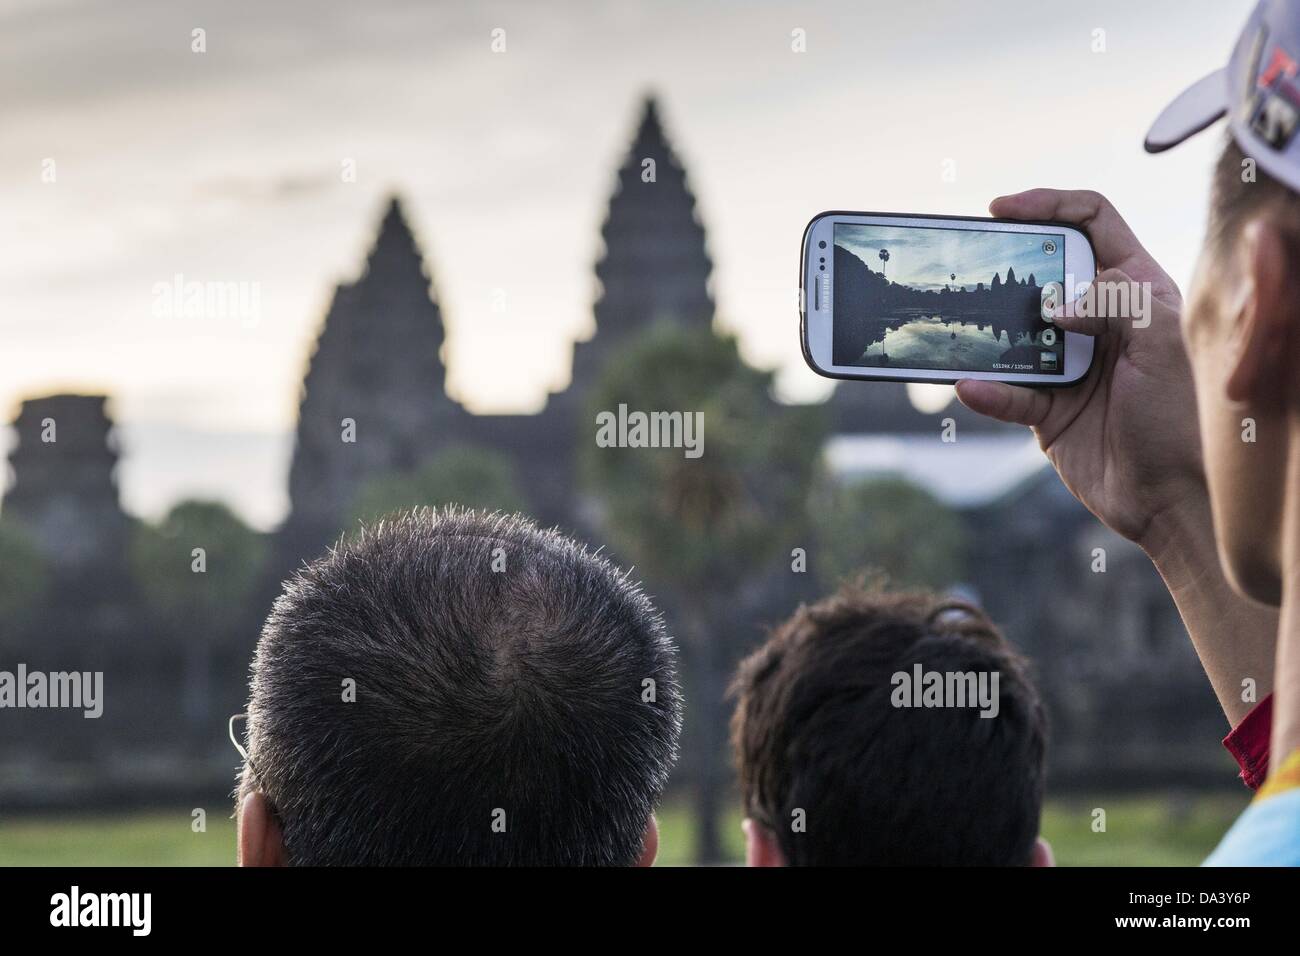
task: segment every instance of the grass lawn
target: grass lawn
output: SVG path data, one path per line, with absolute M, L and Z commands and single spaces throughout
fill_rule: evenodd
M 1248 801 L 1244 790 L 1242 794 L 1124 796 L 1091 800 L 1064 798 L 1049 801 L 1045 809 L 1043 833 L 1055 848 L 1058 865 L 1198 865 Z M 189 808 L 172 812 L 152 811 L 100 817 L 26 817 L 0 820 L 0 865 L 97 865 L 194 866 L 231 865 L 234 857 L 234 824 L 218 812 L 208 813 L 205 832 L 194 832 Z M 660 866 L 690 863 L 693 826 L 685 805 L 672 802 L 660 811 Z M 738 811 L 723 822 L 723 834 L 730 857 L 738 862 L 743 854 Z M 1105 832 L 1093 832 L 1094 810 L 1105 810 Z
M 0 820 L 0 865 L 133 866 L 218 866 L 234 863 L 234 821 L 219 813 L 209 811 L 205 832 L 192 832 L 191 809 L 179 809 L 173 812 L 149 811 L 101 816 L 51 817 L 24 817 Z
M 1198 866 L 1250 801 L 1249 793 L 1243 787 L 1239 794 L 1231 791 L 1212 795 L 1104 798 L 1092 800 L 1066 798 L 1047 801 L 1041 831 L 1053 847 L 1058 865 L 1079 866 Z M 1093 831 L 1094 811 L 1105 810 L 1105 832 Z

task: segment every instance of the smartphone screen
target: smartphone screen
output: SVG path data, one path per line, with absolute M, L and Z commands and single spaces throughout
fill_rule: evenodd
M 957 372 L 1063 375 L 1066 363 L 1064 335 L 1042 318 L 1044 290 L 1054 283 L 1057 296 L 1065 281 L 1065 233 L 1015 232 L 934 226 L 835 222 L 833 229 L 833 293 L 832 360 L 835 366 L 871 369 L 934 369 Z

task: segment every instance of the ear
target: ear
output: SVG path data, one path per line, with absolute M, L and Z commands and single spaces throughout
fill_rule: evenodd
M 1293 369 L 1288 368 L 1290 324 L 1287 297 L 1288 250 L 1286 241 L 1278 227 L 1267 220 L 1257 219 L 1243 227 L 1241 238 L 1242 267 L 1247 287 L 1239 313 L 1225 318 L 1234 324 L 1230 334 L 1229 374 L 1226 383 L 1226 396 L 1230 401 L 1254 404 L 1272 403 L 1283 393 Z
M 645 832 L 642 852 L 635 865 L 639 867 L 650 867 L 654 864 L 657 854 L 659 843 L 659 834 L 656 816 L 652 813 L 649 818 Z
M 775 834 L 768 828 L 752 818 L 747 818 L 741 823 L 746 842 L 746 866 L 751 867 L 786 867 L 787 863 L 778 843 Z
M 1032 867 L 1055 867 L 1054 855 L 1050 844 L 1043 838 L 1039 836 L 1036 841 L 1031 854 L 1031 859 L 1029 865 Z
M 237 825 L 238 864 L 243 867 L 276 867 L 286 865 L 281 827 L 274 815 L 265 796 L 260 791 L 252 791 L 244 797 L 240 804 Z

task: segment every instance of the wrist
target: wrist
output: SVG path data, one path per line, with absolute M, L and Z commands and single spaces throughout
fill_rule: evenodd
M 1154 514 L 1141 535 L 1136 541 L 1171 586 L 1189 574 L 1199 578 L 1208 567 L 1218 570 L 1219 562 L 1207 487 L 1202 481 L 1190 483 L 1175 496 L 1169 505 Z

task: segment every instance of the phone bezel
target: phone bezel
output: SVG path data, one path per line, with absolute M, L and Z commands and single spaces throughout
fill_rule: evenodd
M 835 222 L 871 222 L 897 226 L 906 220 L 924 220 L 935 228 L 948 224 L 953 228 L 970 230 L 987 229 L 990 224 L 1001 227 L 995 231 L 1034 232 L 1046 229 L 1065 235 L 1064 271 L 1067 281 L 1072 277 L 1077 288 L 1065 292 L 1077 296 L 1084 284 L 1096 277 L 1095 253 L 1086 234 L 1076 226 L 1054 221 L 1000 219 L 987 217 L 832 210 L 816 214 L 804 229 L 800 261 L 800 340 L 805 362 L 820 376 L 841 379 L 942 383 L 952 384 L 963 379 L 991 380 L 1026 385 L 1060 387 L 1076 384 L 1087 374 L 1093 359 L 1095 341 L 1089 336 L 1065 331 L 1065 368 L 1062 373 L 958 371 L 943 369 L 891 368 L 843 366 L 830 362 L 830 340 L 834 311 L 834 256 L 828 256 L 825 282 L 831 291 L 831 310 L 813 310 L 818 269 L 812 244 L 825 238 L 833 251 L 833 229 Z

